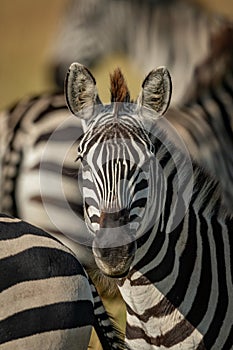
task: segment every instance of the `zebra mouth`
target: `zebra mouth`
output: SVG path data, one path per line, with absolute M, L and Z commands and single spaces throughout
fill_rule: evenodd
M 102 272 L 105 275 L 112 278 L 121 278 L 127 276 L 131 266 L 134 259 L 136 248 L 136 243 L 135 241 L 123 246 L 118 247 L 106 248 L 100 248 L 96 246 L 94 241 L 92 249 L 95 261 L 98 267 Z
M 114 279 L 118 279 L 126 277 L 128 275 L 129 269 L 124 273 L 114 274 L 109 274 L 105 273 L 102 271 L 103 274 L 107 277 Z
M 106 277 L 113 278 L 122 278 L 127 276 L 130 269 L 132 259 L 126 263 L 125 262 L 122 264 L 115 266 L 113 266 L 108 263 L 95 255 L 94 256 L 96 264 L 101 271 Z

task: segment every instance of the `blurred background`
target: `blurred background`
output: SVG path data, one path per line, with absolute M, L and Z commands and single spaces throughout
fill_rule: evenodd
M 45 63 L 47 48 L 50 44 L 57 26 L 59 18 L 66 4 L 66 0 L 53 0 L 49 1 L 43 0 L 36 2 L 28 0 L 16 0 L 18 1 L 1 0 L 0 23 L 0 41 L 1 45 L 0 64 L 0 108 L 4 107 L 28 93 L 36 93 L 51 88 L 51 80 L 46 71 Z
M 0 110 L 15 102 L 26 94 L 33 94 L 51 90 L 54 86 L 48 64 L 48 55 L 49 49 L 56 37 L 56 32 L 64 11 L 68 3 L 68 0 L 41 0 L 37 2 L 33 2 L 30 0 L 11 1 L 7 0 L 1 0 L 0 23 L 0 40 L 1 44 L 0 65 Z M 116 65 L 120 66 L 125 73 L 132 95 L 137 94 L 141 77 L 136 69 L 135 70 L 123 56 L 108 56 L 95 67 L 94 72 L 99 87 L 100 95 L 105 103 L 108 99 L 109 72 L 113 70 Z M 233 0 L 198 0 L 202 5 L 211 10 L 227 16 L 233 20 Z
M 58 28 L 61 22 L 64 13 L 70 0 L 42 0 L 38 1 L 24 0 L 8 1 L 10 0 L 1 0 L 0 23 L 0 42 L 1 46 L 0 63 L 0 110 L 9 106 L 26 95 L 33 95 L 43 92 L 50 91 L 55 89 L 55 84 L 49 64 L 51 58 L 50 51 L 57 39 Z M 91 69 L 96 79 L 101 99 L 106 103 L 109 98 L 109 74 L 116 66 L 120 66 L 125 73 L 128 84 L 133 97 L 137 95 L 140 83 L 143 76 L 131 63 L 127 58 L 119 54 L 105 56 L 96 66 Z M 189 2 L 199 3 L 204 7 L 211 11 L 227 17 L 233 21 L 233 0 L 183 0 Z M 124 307 L 120 303 L 119 299 L 115 300 L 111 299 L 108 304 L 114 309 L 118 311 L 118 319 L 120 324 L 124 325 L 125 321 Z M 90 2 L 93 0 L 87 0 L 86 3 Z M 97 349 L 97 345 L 93 348 Z

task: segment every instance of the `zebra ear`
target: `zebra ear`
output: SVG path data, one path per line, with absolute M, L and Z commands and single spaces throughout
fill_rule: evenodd
M 153 70 L 147 75 L 142 84 L 142 88 L 141 93 L 138 99 L 138 103 L 142 106 L 154 110 L 160 116 L 164 114 L 169 106 L 171 97 L 172 88 L 172 84 L 170 75 L 168 70 L 164 67 L 160 67 Z
M 101 102 L 98 96 L 95 79 L 89 70 L 84 66 L 78 63 L 72 63 L 67 73 L 65 84 L 65 94 L 68 107 L 73 114 L 76 115 L 82 110 L 87 108 L 94 107 L 94 105 Z

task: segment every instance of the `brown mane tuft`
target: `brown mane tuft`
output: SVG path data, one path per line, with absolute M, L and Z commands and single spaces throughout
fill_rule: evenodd
M 110 81 L 111 85 L 110 86 L 111 98 L 111 102 L 130 102 L 130 94 L 125 80 L 120 68 L 118 68 L 114 70 L 113 74 L 110 74 Z

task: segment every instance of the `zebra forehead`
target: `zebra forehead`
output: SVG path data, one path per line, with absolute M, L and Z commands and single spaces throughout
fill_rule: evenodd
M 128 88 L 124 77 L 120 69 L 121 68 L 116 68 L 113 73 L 114 74 L 110 74 L 110 88 L 111 98 L 111 102 L 130 102 L 130 93 Z
M 153 147 L 149 138 L 145 133 L 139 126 L 133 125 L 121 124 L 117 118 L 116 120 L 109 122 L 109 123 L 91 128 L 88 133 L 84 135 L 79 144 L 78 151 L 83 156 L 87 154 L 92 147 L 93 147 L 99 150 L 99 147 L 107 146 L 111 145 L 111 146 L 115 145 L 116 147 L 131 148 L 132 150 L 132 142 L 136 143 L 140 148 L 140 144 L 147 149 L 151 151 Z

